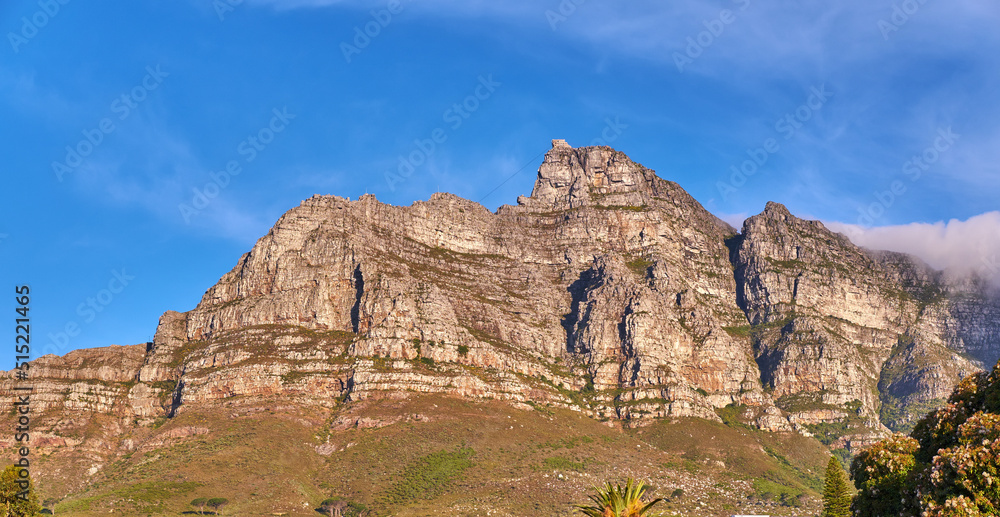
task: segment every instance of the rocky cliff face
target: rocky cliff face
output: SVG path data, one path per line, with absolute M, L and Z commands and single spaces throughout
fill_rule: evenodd
M 345 401 L 435 393 L 572 407 L 613 424 L 642 425 L 657 417 L 688 416 L 718 419 L 717 410 L 730 405 L 761 429 L 820 432 L 840 447 L 860 443 L 891 428 L 905 428 L 915 416 L 943 400 L 960 377 L 1000 357 L 1000 305 L 969 285 L 949 286 L 940 275 L 911 257 L 862 249 L 817 222 L 798 219 L 776 202 L 746 221 L 740 233 L 714 216 L 678 186 L 609 147 L 575 148 L 556 140 L 540 167 L 533 194 L 493 213 L 476 203 L 443 193 L 407 207 L 385 206 L 369 195 L 354 201 L 334 196 L 313 196 L 283 216 L 188 313 L 166 312 L 150 345 L 74 352 L 61 359 L 49 356 L 35 360 L 36 391 L 49 413 L 47 436 L 57 437 L 67 420 L 84 427 L 98 415 L 113 415 L 115 424 L 92 436 L 125 448 L 123 430 L 182 412 L 190 407 L 237 396 L 331 406 Z
M 739 289 L 736 297 L 754 330 L 753 344 L 762 380 L 772 388 L 777 405 L 805 422 L 810 411 L 817 416 L 812 423 L 828 422 L 831 414 L 842 420 L 840 409 L 853 404 L 868 427 L 878 427 L 879 421 L 894 428 L 905 428 L 930 407 L 941 402 L 961 377 L 982 367 L 982 361 L 969 354 L 955 331 L 965 326 L 950 315 L 963 293 L 949 293 L 940 275 L 913 258 L 898 254 L 868 251 L 855 246 L 844 236 L 830 232 L 819 222 L 796 219 L 781 205 L 769 202 L 764 212 L 745 221 L 735 262 Z M 978 322 L 988 328 L 1000 322 L 995 316 Z M 981 297 L 975 306 L 986 306 Z

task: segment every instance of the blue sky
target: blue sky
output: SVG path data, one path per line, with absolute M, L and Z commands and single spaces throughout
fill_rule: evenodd
M 607 143 L 684 187 L 711 211 L 735 224 L 775 199 L 799 215 L 840 223 L 868 245 L 956 250 L 951 258 L 924 257 L 941 267 L 979 252 L 984 265 L 1000 251 L 1000 124 L 1000 12 L 993 2 L 968 0 L 801 2 L 747 0 L 656 2 L 503 1 L 166 0 L 122 3 L 45 0 L 0 5 L 0 139 L 6 183 L 0 246 L 6 289 L 29 283 L 34 352 L 145 342 L 165 309 L 188 310 L 284 212 L 315 193 L 356 197 L 367 192 L 390 204 L 407 205 L 441 190 L 481 202 L 492 209 L 530 192 L 540 157 L 554 137 L 576 146 Z M 407 177 L 396 176 L 401 159 L 415 165 Z M 0 354 L 4 370 L 14 366 L 8 346 Z M 13 320 L 12 292 L 1 306 Z

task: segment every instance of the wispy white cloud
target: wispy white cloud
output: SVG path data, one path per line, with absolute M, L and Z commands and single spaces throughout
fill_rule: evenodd
M 681 0 L 676 2 L 580 3 L 552 30 L 546 15 L 574 2 L 513 0 L 504 2 L 444 0 L 404 1 L 408 19 L 433 18 L 452 21 L 506 23 L 516 30 L 572 42 L 589 51 L 596 64 L 625 57 L 647 62 L 661 70 L 673 70 L 675 55 L 684 55 L 689 37 L 695 39 L 727 8 L 735 18 L 678 77 L 705 79 L 732 87 L 745 100 L 748 112 L 740 122 L 728 116 L 727 138 L 750 145 L 773 133 L 774 119 L 796 106 L 789 103 L 815 84 L 828 83 L 836 96 L 782 154 L 781 158 L 797 168 L 811 167 L 861 185 L 860 204 L 871 191 L 893 177 L 908 156 L 898 153 L 911 147 L 917 153 L 936 130 L 951 125 L 968 136 L 960 147 L 927 174 L 949 179 L 948 187 L 955 191 L 995 184 L 998 140 L 975 134 L 993 129 L 955 123 L 956 119 L 973 117 L 994 120 L 1000 116 L 1000 106 L 982 101 L 988 95 L 966 91 L 973 83 L 1000 87 L 993 78 L 998 61 L 1000 11 L 979 0 L 932 1 L 924 4 L 886 41 L 878 22 L 891 19 L 894 4 L 892 0 L 794 3 L 753 0 Z M 369 10 L 384 8 L 387 0 L 248 0 L 249 4 L 279 10 L 313 8 L 349 8 L 358 11 L 358 23 L 364 22 Z M 914 70 L 928 70 L 932 63 L 960 66 L 956 73 L 943 72 L 927 84 L 915 85 Z M 729 211 L 750 210 L 745 206 L 728 206 Z M 822 163 L 807 163 L 816 156 L 826 157 Z M 894 145 L 885 145 L 883 138 L 891 138 Z M 788 169 L 780 178 L 795 173 Z
M 0 65 L 0 101 L 16 113 L 20 113 L 45 122 L 61 122 L 81 116 L 81 111 L 80 107 L 68 101 L 65 96 L 56 91 L 39 85 L 36 80 L 37 73 L 32 69 L 13 69 Z
M 141 210 L 180 230 L 187 230 L 251 243 L 273 224 L 274 214 L 263 213 L 259 206 L 237 197 L 237 193 L 224 189 L 194 216 L 185 220 L 179 208 L 180 203 L 191 205 L 195 188 L 203 189 L 211 180 L 208 172 L 220 170 L 221 166 L 209 167 L 200 160 L 198 149 L 178 130 L 172 127 L 156 114 L 138 113 L 127 121 L 127 127 L 122 127 L 107 136 L 108 142 L 99 148 L 76 170 L 68 175 L 64 188 L 73 188 L 83 195 L 108 205 Z
M 742 68 L 766 66 L 794 70 L 804 61 L 822 66 L 854 61 L 889 51 L 878 25 L 879 20 L 889 19 L 893 11 L 893 2 L 852 0 L 835 3 L 806 2 L 801 4 L 764 2 L 757 0 L 683 0 L 675 2 L 640 1 L 626 3 L 588 2 L 575 6 L 556 27 L 557 35 L 586 40 L 608 49 L 661 61 L 673 61 L 672 50 L 683 50 L 688 36 L 695 36 L 705 29 L 704 23 L 719 18 L 723 9 L 733 11 L 735 19 L 713 43 L 707 59 L 719 58 Z M 948 3 L 932 2 L 927 4 L 892 36 L 909 34 L 918 39 L 931 34 L 936 43 L 942 31 L 959 36 L 939 43 L 942 52 L 967 40 L 969 25 L 984 27 L 1000 19 L 1000 12 L 980 0 L 957 0 Z M 513 0 L 504 2 L 477 0 L 424 0 L 412 3 L 402 0 L 407 9 L 427 15 L 445 18 L 484 18 L 505 19 L 523 26 L 537 25 L 551 30 L 546 13 L 560 13 L 560 1 Z M 247 0 L 251 4 L 282 10 L 310 8 L 347 7 L 366 10 L 386 6 L 386 0 L 365 0 L 354 2 L 339 0 Z

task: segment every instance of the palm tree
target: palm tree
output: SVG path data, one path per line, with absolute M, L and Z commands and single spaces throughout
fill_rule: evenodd
M 642 517 L 656 504 L 662 500 L 662 498 L 655 499 L 648 503 L 644 503 L 643 496 L 646 490 L 645 483 L 628 478 L 625 485 L 612 485 L 609 481 L 604 488 L 595 488 L 597 494 L 589 496 L 590 500 L 596 505 L 592 506 L 577 505 L 576 507 L 580 512 L 589 517 Z

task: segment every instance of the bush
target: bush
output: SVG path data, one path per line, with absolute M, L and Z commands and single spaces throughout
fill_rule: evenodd
M 930 413 L 918 422 L 910 436 L 897 435 L 877 443 L 858 454 L 850 468 L 859 492 L 851 509 L 860 517 L 890 515 L 959 516 L 1000 515 L 1000 387 L 1000 362 L 990 373 L 980 372 L 962 380 L 949 398 L 946 406 Z
M 574 506 L 577 510 L 589 517 L 641 517 L 647 514 L 653 506 L 660 502 L 662 498 L 657 498 L 647 503 L 644 496 L 646 489 L 643 481 L 637 481 L 629 477 L 624 485 L 614 485 L 609 482 L 603 487 L 595 488 L 597 494 L 588 496 L 593 504 L 589 506 L 581 505 Z
M 543 463 L 546 468 L 554 470 L 573 471 L 580 472 L 586 470 L 586 461 L 577 462 L 561 456 L 554 456 L 543 459 Z

